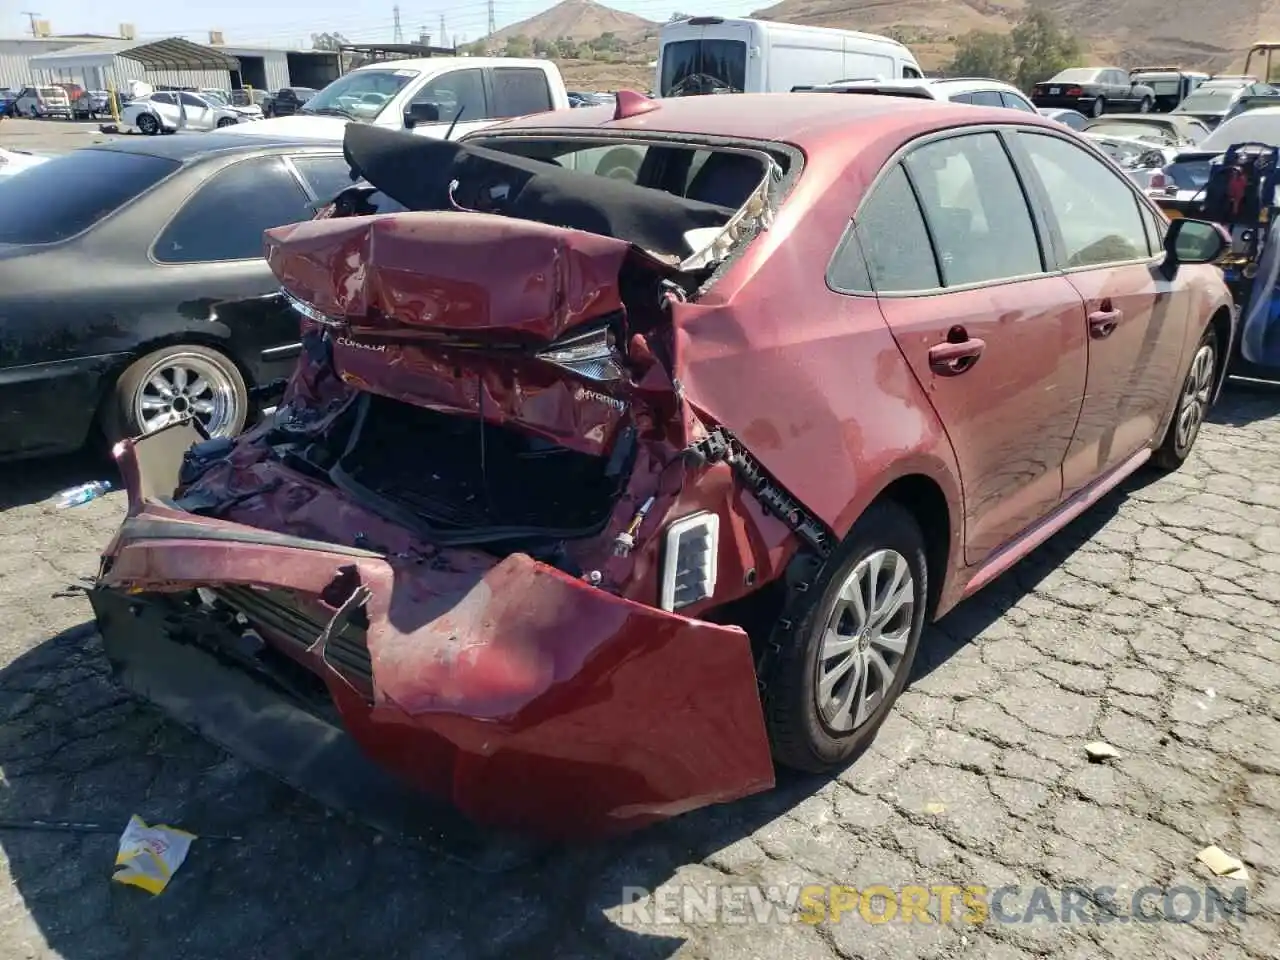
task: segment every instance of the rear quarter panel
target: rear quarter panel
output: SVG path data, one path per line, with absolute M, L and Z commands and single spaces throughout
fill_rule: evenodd
M 944 432 L 884 322 L 875 299 L 837 295 L 825 284 L 826 267 L 868 183 L 902 140 L 897 135 L 870 140 L 852 162 L 839 145 L 808 156 L 806 169 L 768 232 L 758 237 L 698 303 L 676 306 L 678 365 L 692 403 L 712 419 L 728 427 L 791 494 L 843 538 L 866 507 L 894 480 L 913 473 L 929 477 L 943 490 L 953 519 L 950 540 L 954 551 L 960 543 L 961 494 L 955 457 Z

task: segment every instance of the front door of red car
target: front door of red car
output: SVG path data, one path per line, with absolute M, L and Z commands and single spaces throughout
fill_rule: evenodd
M 1037 226 L 999 134 L 989 130 L 934 139 L 919 145 L 881 179 L 858 211 L 857 226 L 882 312 L 898 344 L 948 434 L 960 468 L 965 508 L 965 559 L 976 564 L 1052 510 L 1062 498 L 1061 469 L 1080 409 L 1087 371 L 1081 297 L 1066 279 L 1045 269 Z
M 1178 378 L 1190 307 L 1185 282 L 1165 280 L 1159 273 L 1160 239 L 1153 236 L 1155 220 L 1126 178 L 1090 152 L 1065 138 L 1024 131 L 1017 138 L 1054 220 L 1066 277 L 1084 298 L 1088 344 L 1088 387 L 1079 422 L 1064 468 L 1064 489 L 1069 496 L 1151 443 L 1169 409 Z

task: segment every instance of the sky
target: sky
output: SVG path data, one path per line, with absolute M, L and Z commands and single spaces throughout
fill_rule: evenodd
M 0 0 L 0 37 L 13 38 L 32 35 L 27 10 L 39 14 L 38 19 L 48 20 L 54 34 L 88 33 L 115 36 L 121 23 L 133 23 L 139 40 L 153 40 L 182 35 L 195 42 L 208 43 L 208 30 L 221 30 L 226 44 L 309 47 L 311 34 L 337 31 L 353 42 L 391 42 L 394 37 L 394 0 L 355 4 L 349 0 L 296 0 L 273 3 L 262 0 L 185 0 L 166 4 L 157 0 L 125 0 L 121 3 L 91 4 L 83 0 Z M 401 26 L 405 42 L 415 41 L 424 28 L 438 44 L 442 15 L 447 36 L 459 43 L 478 39 L 487 32 L 488 0 L 399 0 Z M 675 0 L 619 0 L 608 5 L 657 21 L 667 20 L 674 11 L 705 15 L 740 16 L 770 4 L 770 0 L 702 0 L 685 10 Z M 528 18 L 554 5 L 553 0 L 492 0 L 498 28 Z

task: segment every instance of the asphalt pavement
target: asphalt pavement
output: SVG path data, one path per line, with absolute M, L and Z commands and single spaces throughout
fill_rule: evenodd
M 120 493 L 60 512 L 47 499 L 62 487 L 112 475 L 97 454 L 0 468 L 0 873 L 0 958 L 157 958 L 426 958 L 804 960 L 875 958 L 1267 960 L 1280 952 L 1280 387 L 1231 384 L 1182 472 L 1136 478 L 927 633 L 912 684 L 869 752 L 835 778 L 785 776 L 772 793 L 698 812 L 611 844 L 534 851 L 506 849 L 500 840 L 465 857 L 399 842 L 332 814 L 127 697 L 112 683 L 83 596 L 77 593 L 124 512 Z M 168 889 L 157 897 L 110 881 L 118 834 L 134 813 L 202 834 Z M 3 121 L 0 144 L 60 151 L 93 141 L 95 134 L 68 124 Z M 850 907 L 837 922 L 783 922 L 805 886 Z M 940 907 L 947 888 L 1013 888 L 988 915 Z M 881 922 L 889 901 L 830 888 L 881 886 L 897 905 L 924 887 L 930 913 Z M 1212 844 L 1244 862 L 1243 879 L 1217 878 L 1196 857 Z M 37 818 L 102 824 L 104 834 L 11 829 Z M 1119 756 L 1091 763 L 1085 745 L 1109 743 Z M 1242 889 L 1246 914 L 1208 913 L 1210 903 L 1231 906 Z M 1137 893 L 1155 919 L 1133 918 Z M 1064 910 L 1069 890 L 1083 910 Z

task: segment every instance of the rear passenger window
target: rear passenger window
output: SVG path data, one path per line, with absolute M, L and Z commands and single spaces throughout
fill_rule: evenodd
M 531 68 L 516 68 L 498 67 L 492 73 L 494 103 L 493 118 L 509 118 L 552 110 L 552 98 L 546 75 L 542 70 Z
M 910 184 L 901 165 L 896 163 L 859 208 L 855 221 L 861 252 L 865 254 L 872 285 L 877 293 L 904 292 L 935 289 L 941 285 L 926 228 Z M 846 262 L 842 268 L 833 263 L 832 284 L 838 289 L 853 290 L 856 265 Z M 842 284 L 836 277 L 844 270 L 843 278 L 849 285 Z
M 1000 107 L 1004 106 L 999 91 L 984 90 L 986 91 L 976 91 L 971 94 L 969 102 L 976 105 Z
M 352 185 L 352 180 L 349 166 L 343 157 L 303 157 L 292 157 L 295 167 L 314 192 L 320 202 L 327 202 Z
M 918 193 L 937 251 L 946 287 L 1039 274 L 1043 269 L 1038 240 L 1029 209 L 1012 165 L 997 133 L 984 133 L 947 138 L 918 148 L 907 157 L 905 164 Z
M 1022 110 L 1025 112 L 1036 113 L 1036 109 L 1023 98 L 1007 92 L 1001 91 L 1000 96 L 1004 107 Z

